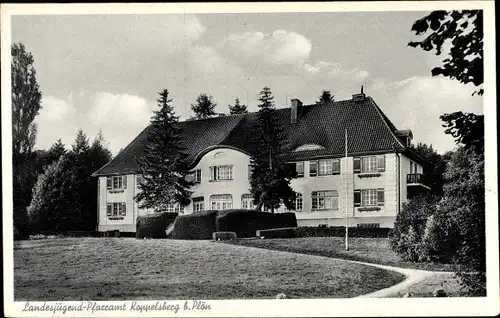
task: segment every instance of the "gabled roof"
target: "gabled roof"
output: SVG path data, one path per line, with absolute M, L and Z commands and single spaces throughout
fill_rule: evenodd
M 360 101 L 347 100 L 318 105 L 309 105 L 301 106 L 299 110 L 299 117 L 297 123 L 290 123 L 291 113 L 290 108 L 277 109 L 277 118 L 282 126 L 287 142 L 284 148 L 288 160 L 304 160 L 325 157 L 340 157 L 345 155 L 345 129 L 348 134 L 348 155 L 372 154 L 407 150 L 395 134 L 396 128 L 382 112 L 370 96 Z M 254 152 L 252 139 L 255 135 L 254 130 L 254 124 L 257 119 L 257 112 L 248 114 L 224 116 L 212 118 L 179 122 L 179 126 L 182 130 L 183 142 L 192 166 L 196 165 L 206 151 L 219 147 L 227 147 L 234 148 L 249 154 Z M 135 173 L 139 171 L 136 158 L 142 155 L 148 128 L 146 128 L 124 149 L 111 161 L 92 175 L 96 176 L 131 173 Z M 292 152 L 298 147 L 305 144 L 316 144 L 325 148 L 321 149 Z

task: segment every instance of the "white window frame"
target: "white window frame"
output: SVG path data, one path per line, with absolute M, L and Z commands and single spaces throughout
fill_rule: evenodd
M 127 185 L 127 175 L 123 175 L 121 176 L 111 176 L 107 177 L 106 181 L 107 185 L 106 186 L 107 190 L 117 190 L 126 189 Z
M 363 173 L 367 173 L 378 172 L 378 157 L 376 156 L 369 156 L 365 157 L 361 157 L 361 172 Z
M 333 170 L 333 161 L 330 159 L 324 159 L 318 161 L 318 175 L 321 176 L 327 175 L 331 175 Z
M 295 165 L 295 170 L 297 173 L 297 178 L 300 178 L 305 176 L 305 163 L 302 161 L 298 162 L 295 163 L 296 167 Z M 300 174 L 299 171 L 298 166 L 299 168 L 299 166 L 303 167 L 301 168 L 302 172 Z
M 295 211 L 299 211 L 299 212 L 303 210 L 303 195 L 300 193 L 296 193 L 296 196 L 294 204 L 295 206 Z
M 184 207 L 182 206 L 178 203 L 170 203 L 165 207 L 164 211 L 170 213 L 174 213 L 183 214 L 184 212 Z
M 241 205 L 242 209 L 247 209 L 251 210 L 255 209 L 255 206 L 253 202 L 253 198 L 251 194 L 243 194 L 241 198 Z
M 193 212 L 197 212 L 205 210 L 204 209 L 204 197 L 196 197 L 192 199 L 193 205 Z
M 334 190 L 320 190 L 318 191 L 314 191 L 311 193 L 312 205 L 312 211 L 331 210 L 338 210 L 340 204 L 338 191 Z
M 194 183 L 201 183 L 202 179 L 202 173 L 201 169 L 196 169 L 194 172 Z
M 226 210 L 231 209 L 233 208 L 232 195 L 230 194 L 219 194 L 215 195 L 210 196 L 210 206 L 211 210 Z
M 233 180 L 233 165 L 219 165 L 217 166 L 211 166 L 210 169 L 210 181 L 228 181 Z
M 107 209 L 106 213 L 108 218 L 123 217 L 127 216 L 126 215 L 126 203 L 124 202 L 111 202 L 107 203 Z M 108 209 L 112 210 L 111 211 L 111 214 L 108 214 Z
M 377 189 L 362 189 L 361 192 L 361 206 L 365 207 L 373 206 L 377 206 L 377 200 L 378 196 Z

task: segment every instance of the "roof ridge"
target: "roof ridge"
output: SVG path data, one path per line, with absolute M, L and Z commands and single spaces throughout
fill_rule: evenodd
M 386 127 L 390 132 L 391 135 L 402 148 L 406 148 L 402 143 L 396 136 L 394 131 L 392 131 L 389 125 L 389 122 L 395 129 L 396 127 L 395 126 L 383 112 L 371 97 L 372 96 L 367 96 L 366 98 L 368 99 L 370 103 L 376 110 L 376 111 L 381 118 L 383 122 Z

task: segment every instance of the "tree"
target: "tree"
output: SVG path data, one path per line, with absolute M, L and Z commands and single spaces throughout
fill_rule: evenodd
M 24 154 L 29 154 L 32 150 L 35 142 L 37 130 L 36 124 L 33 121 L 38 114 L 41 107 L 41 93 L 36 78 L 36 71 L 33 65 L 34 61 L 32 54 L 26 51 L 25 46 L 21 43 L 17 44 L 13 44 L 11 48 L 12 61 L 11 65 L 12 103 L 12 142 L 14 159 L 17 155 Z
M 327 104 L 333 102 L 334 102 L 334 97 L 329 90 L 323 90 L 320 96 L 319 95 L 319 100 L 315 103 L 318 104 Z
M 465 10 L 461 11 L 433 11 L 428 15 L 418 20 L 413 24 L 412 29 L 417 35 L 427 35 L 422 41 L 408 42 L 408 46 L 419 47 L 427 52 L 435 49 L 437 55 L 443 54 L 443 46 L 450 42 L 451 46 L 448 56 L 442 61 L 443 65 L 432 69 L 432 76 L 441 75 L 454 79 L 464 84 L 471 83 L 480 88 L 475 93 L 482 95 L 484 91 L 482 87 L 484 79 L 483 46 L 483 10 Z
M 135 199 L 139 204 L 139 208 L 153 208 L 158 211 L 162 211 L 170 204 L 176 202 L 183 206 L 189 205 L 190 201 L 191 191 L 188 189 L 194 184 L 186 179 L 189 174 L 187 156 L 185 152 L 185 148 L 182 142 L 181 130 L 178 126 L 178 118 L 175 114 L 173 108 L 170 104 L 172 100 L 168 98 L 169 92 L 165 89 L 159 93 L 160 97 L 157 100 L 159 110 L 155 111 L 150 123 L 144 148 L 144 155 L 137 160 L 141 172 L 144 178 L 144 182 L 139 185 L 140 192 L 136 195 Z
M 284 143 L 282 128 L 276 113 L 272 93 L 269 87 L 264 87 L 260 93 L 258 118 L 255 127 L 256 134 L 254 142 L 254 146 L 255 150 L 251 157 L 251 168 L 252 170 L 250 183 L 251 187 L 250 191 L 257 210 L 267 209 L 273 212 L 283 203 L 290 210 L 294 209 L 295 192 L 291 189 L 290 182 L 294 174 L 288 165 L 283 160 L 282 148 Z
M 246 105 L 240 104 L 239 98 L 236 98 L 235 101 L 234 105 L 229 105 L 230 114 L 232 115 L 237 114 L 244 114 L 248 113 Z
M 56 142 L 52 144 L 51 148 L 48 151 L 48 164 L 52 164 L 54 162 L 58 161 L 61 157 L 65 155 L 67 151 L 64 144 L 63 145 L 62 141 L 60 137 Z
M 13 200 L 14 230 L 20 235 L 15 238 L 22 238 L 27 236 L 29 231 L 28 217 L 26 208 L 31 200 L 31 190 L 36 179 L 37 172 L 35 169 L 34 160 L 38 157 L 32 153 L 36 138 L 37 128 L 34 120 L 41 108 L 41 93 L 36 78 L 36 71 L 34 67 L 34 60 L 32 54 L 26 51 L 25 46 L 21 43 L 11 45 L 11 51 L 12 59 L 11 66 L 12 124 Z
M 446 127 L 445 133 L 453 136 L 457 144 L 463 146 L 467 149 L 471 149 L 475 152 L 480 154 L 484 153 L 484 115 L 478 115 L 471 113 L 463 113 L 460 111 L 454 113 L 441 115 L 440 119 L 444 121 L 443 127 Z
M 486 281 L 485 272 L 486 268 L 485 225 L 485 190 L 484 167 L 484 157 L 482 153 L 477 153 L 470 149 L 462 147 L 454 153 L 445 173 L 446 183 L 444 197 L 441 202 L 439 211 L 443 214 L 443 218 L 448 219 L 455 231 L 454 235 L 458 241 L 455 260 L 464 267 L 457 272 L 467 292 L 472 295 L 486 295 Z
M 428 145 L 424 143 L 419 142 L 417 145 L 411 144 L 410 149 L 426 161 L 426 164 L 424 164 L 423 171 L 427 179 L 432 190 L 435 195 L 442 196 L 443 194 L 444 177 L 443 177 L 446 167 L 448 156 L 443 156 L 438 153 L 433 149 L 432 145 Z
M 97 215 L 97 181 L 90 175 L 111 159 L 111 153 L 103 145 L 104 138 L 100 135 L 94 139 L 93 146 L 89 146 L 87 137 L 83 130 L 79 130 L 71 151 L 64 155 L 45 169 L 44 173 L 39 176 L 33 191 L 33 199 L 28 209 L 29 214 L 34 230 L 60 232 L 73 230 L 92 231 L 96 229 Z
M 194 112 L 195 114 L 195 118 L 201 119 L 208 118 L 215 115 L 214 109 L 218 105 L 212 101 L 212 96 L 207 95 L 202 93 L 197 97 L 196 104 L 191 104 L 191 108 Z

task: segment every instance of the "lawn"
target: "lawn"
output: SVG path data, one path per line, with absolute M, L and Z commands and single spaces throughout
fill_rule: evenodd
M 453 271 L 455 267 L 450 264 L 420 263 L 404 261 L 398 254 L 391 250 L 390 241 L 385 238 L 349 238 L 349 251 L 345 251 L 345 239 L 340 237 L 310 237 L 308 238 L 274 239 L 253 239 L 239 240 L 233 244 L 262 248 L 272 250 L 285 251 L 305 254 L 310 255 L 315 255 L 367 262 L 385 265 L 407 268 L 437 271 Z
M 284 253 L 277 251 L 251 248 L 208 241 L 152 240 L 138 240 L 131 238 L 66 238 L 60 239 L 16 242 L 14 252 L 14 292 L 16 301 L 31 300 L 45 301 L 58 300 L 199 299 L 224 299 L 275 298 L 277 294 L 284 293 L 291 298 L 348 298 L 372 292 L 399 283 L 404 277 L 400 274 L 368 266 L 310 255 Z

